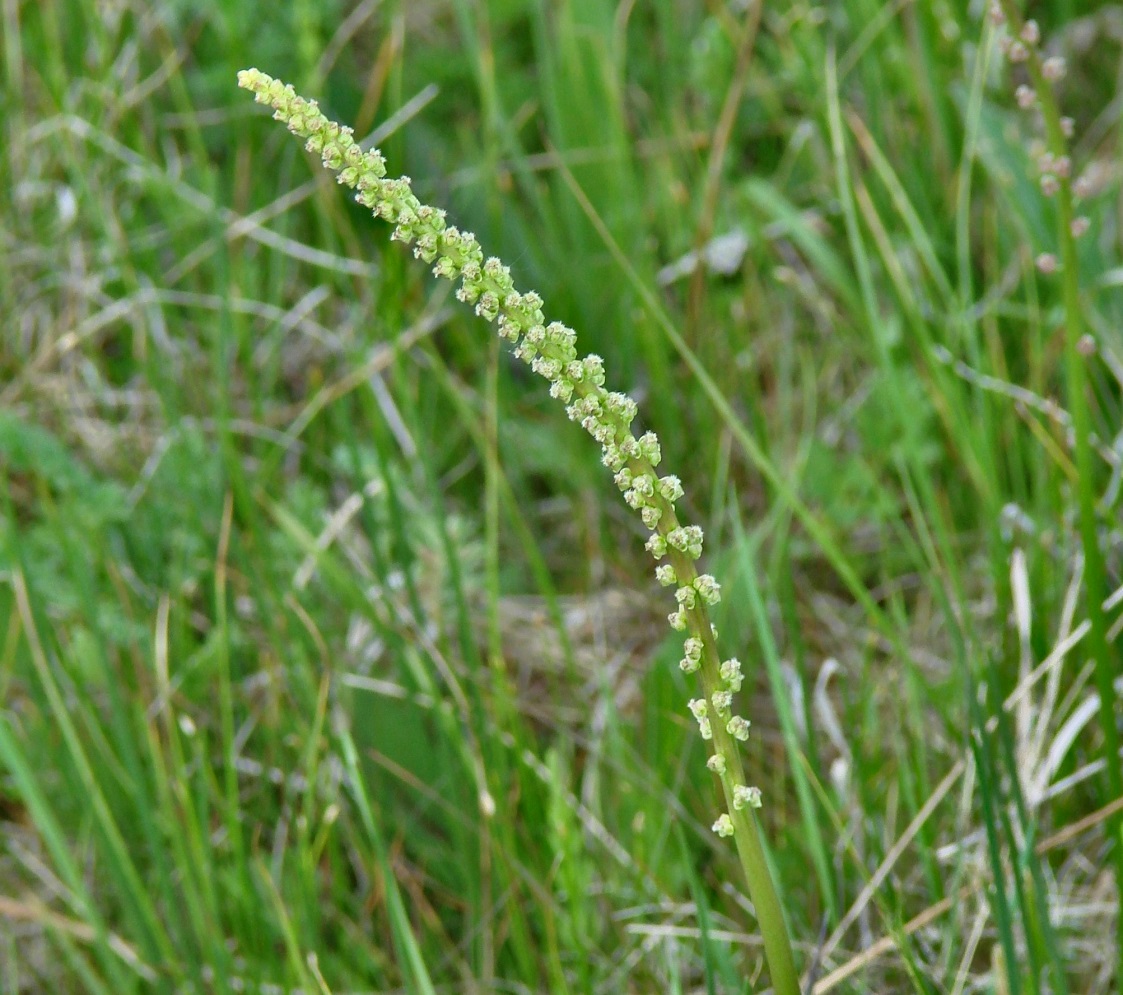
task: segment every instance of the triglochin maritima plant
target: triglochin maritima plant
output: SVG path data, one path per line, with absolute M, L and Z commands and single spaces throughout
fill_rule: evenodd
M 508 267 L 495 257 L 485 259 L 476 237 L 447 224 L 444 210 L 420 203 L 407 177 L 387 178 L 385 161 L 378 149 L 363 150 L 350 129 L 327 119 L 314 102 L 298 96 L 291 86 L 251 68 L 238 74 L 238 84 L 274 110 L 274 117 L 306 141 L 306 150 L 319 154 L 325 166 L 337 173 L 338 182 L 357 190 L 355 199 L 394 226 L 393 239 L 412 245 L 415 256 L 432 265 L 436 276 L 461 282 L 455 295 L 488 322 L 497 322 L 499 335 L 514 346 L 514 354 L 550 383 L 550 395 L 564 403 L 570 419 L 579 423 L 601 445 L 603 463 L 611 470 L 627 504 L 638 512 L 651 534 L 645 546 L 657 561 L 656 576 L 661 585 L 675 588 L 676 609 L 668 616 L 671 627 L 687 634 L 680 667 L 686 674 L 699 674 L 702 696 L 688 702 L 703 739 L 713 744 L 707 767 L 720 779 L 726 806 L 712 826 L 718 836 L 734 837 L 761 928 L 773 984 L 778 995 L 799 995 L 799 986 L 780 903 L 767 866 L 753 809 L 761 807 L 761 791 L 747 783 L 736 742 L 749 737 L 749 721 L 733 712 L 733 697 L 742 685 L 741 667 L 734 657 L 722 662 L 707 608 L 720 602 L 720 585 L 712 576 L 696 571 L 704 540 L 701 527 L 680 523 L 674 506 L 684 493 L 678 477 L 656 473 L 662 457 L 657 435 L 648 431 L 637 438 L 631 428 L 638 410 L 629 396 L 605 389 L 606 376 L 600 356 L 578 356 L 575 332 L 560 322 L 546 322 L 541 298 L 534 292 L 520 293 L 515 288 Z

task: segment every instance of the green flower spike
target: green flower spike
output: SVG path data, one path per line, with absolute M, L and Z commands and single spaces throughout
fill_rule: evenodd
M 637 412 L 636 403 L 624 394 L 606 390 L 603 363 L 599 356 L 578 357 L 575 332 L 560 322 L 546 322 L 540 296 L 516 291 L 508 267 L 495 257 L 485 259 L 475 236 L 448 225 L 444 211 L 421 203 L 412 191 L 409 177 L 387 178 L 384 158 L 377 149 L 362 150 L 350 129 L 326 119 L 315 102 L 299 97 L 291 87 L 253 68 L 239 72 L 237 84 L 274 109 L 274 118 L 284 122 L 337 176 L 338 182 L 356 190 L 355 199 L 394 227 L 392 238 L 413 246 L 414 255 L 432 265 L 435 276 L 461 282 L 455 296 L 488 322 L 497 322 L 499 335 L 515 346 L 514 354 L 550 383 L 550 395 L 566 404 L 566 413 L 602 446 L 603 463 L 612 471 L 628 505 L 637 511 L 652 534 L 645 546 L 657 560 L 669 559 L 655 571 L 660 584 L 675 586 L 676 610 L 668 617 L 673 628 L 688 633 L 682 670 L 700 673 L 704 697 L 689 703 L 704 738 L 715 746 L 707 767 L 719 777 L 727 806 L 712 826 L 716 835 L 734 837 L 760 924 L 776 995 L 799 995 L 800 990 L 781 907 L 764 856 L 758 826 L 750 810 L 760 805 L 760 790 L 747 785 L 736 741 L 748 737 L 749 721 L 731 713 L 732 697 L 742 682 L 736 661 L 721 662 L 707 608 L 720 602 L 720 587 L 710 575 L 699 575 L 693 564 L 702 554 L 702 529 L 680 524 L 674 506 L 684 493 L 678 477 L 657 475 L 661 454 L 658 438 L 650 431 L 637 438 L 630 429 Z M 710 719 L 708 702 L 713 704 L 717 722 Z

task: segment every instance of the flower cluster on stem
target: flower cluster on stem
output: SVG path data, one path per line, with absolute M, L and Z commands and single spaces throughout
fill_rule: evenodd
M 775 989 L 783 995 L 798 995 L 798 982 L 784 923 L 751 810 L 761 806 L 760 790 L 746 784 L 736 741 L 748 739 L 749 721 L 733 712 L 733 697 L 742 684 L 740 665 L 736 659 L 721 660 L 708 610 L 722 598 L 719 582 L 695 568 L 704 544 L 701 528 L 680 522 L 675 507 L 684 494 L 678 477 L 659 474 L 661 447 L 654 432 L 635 434 L 636 403 L 627 395 L 607 390 L 602 359 L 597 355 L 578 356 L 575 332 L 560 322 L 547 322 L 538 293 L 517 291 L 508 268 L 496 257 L 485 258 L 475 235 L 447 224 L 445 211 L 421 203 L 412 191 L 409 177 L 387 178 L 385 160 L 377 149 L 365 150 L 355 141 L 352 130 L 326 119 L 315 102 L 298 96 L 291 86 L 251 68 L 238 74 L 238 84 L 267 106 L 337 175 L 338 182 L 356 190 L 355 199 L 394 227 L 392 238 L 412 246 L 414 255 L 431 265 L 436 276 L 460 283 L 455 295 L 484 319 L 497 324 L 498 334 L 514 347 L 514 354 L 550 383 L 550 394 L 566 405 L 565 412 L 600 444 L 604 461 L 628 505 L 637 511 L 651 534 L 645 546 L 657 562 L 656 576 L 661 585 L 674 587 L 675 608 L 668 617 L 671 627 L 687 634 L 680 668 L 699 675 L 703 696 L 689 703 L 703 738 L 714 745 L 707 766 L 720 780 L 727 807 L 712 827 L 719 836 L 734 836 L 761 924 Z
M 991 20 L 999 31 L 998 47 L 1011 64 L 1024 67 L 1024 80 L 1015 87 L 1015 101 L 1022 110 L 1039 112 L 1044 125 L 1047 148 L 1039 146 L 1032 154 L 1041 190 L 1047 197 L 1054 198 L 1063 193 L 1060 212 L 1070 215 L 1066 228 L 1073 239 L 1080 238 L 1089 228 L 1089 219 L 1084 216 L 1071 217 L 1071 201 L 1087 193 L 1089 184 L 1085 177 L 1074 178 L 1072 160 L 1066 146 L 1076 130 L 1073 118 L 1060 115 L 1057 109 L 1055 88 L 1068 72 L 1065 59 L 1058 55 L 1045 55 L 1041 50 L 1041 33 L 1037 21 L 1030 19 L 1023 20 L 1007 0 L 993 0 L 990 9 Z M 1062 263 L 1054 252 L 1041 252 L 1036 257 L 1037 268 L 1043 275 L 1052 275 L 1060 269 Z
M 546 322 L 541 298 L 534 292 L 517 292 L 508 268 L 496 257 L 485 258 L 474 235 L 446 224 L 445 211 L 421 203 L 412 191 L 409 177 L 387 179 L 385 161 L 378 150 L 363 151 L 350 130 L 327 119 L 314 102 L 298 96 L 293 88 L 254 69 L 239 73 L 239 85 L 255 94 L 258 101 L 274 107 L 274 116 L 306 141 L 307 150 L 319 154 L 325 166 L 337 172 L 337 182 L 355 188 L 357 201 L 394 226 L 393 239 L 412 245 L 415 256 L 432 265 L 436 276 L 461 281 L 455 295 L 488 322 L 497 322 L 498 334 L 514 346 L 514 354 L 550 383 L 550 395 L 565 403 L 568 417 L 582 426 L 601 446 L 603 459 L 628 505 L 637 511 L 651 533 L 645 547 L 659 563 L 655 574 L 661 585 L 674 587 L 675 609 L 667 618 L 673 629 L 689 633 L 680 667 L 687 673 L 700 672 L 705 696 L 690 703 L 704 740 L 714 740 L 714 724 L 735 740 L 747 740 L 749 722 L 732 711 L 732 697 L 742 684 L 739 662 L 734 659 L 720 661 L 707 608 L 721 602 L 721 586 L 712 575 L 698 573 L 695 567 L 704 547 L 701 527 L 681 524 L 674 509 L 684 492 L 678 477 L 658 475 L 661 453 L 658 437 L 650 431 L 636 437 L 631 428 L 637 414 L 637 404 L 625 394 L 607 390 L 602 359 L 597 355 L 578 356 L 575 331 L 560 322 Z M 736 750 L 720 749 L 731 807 L 744 780 L 732 759 Z

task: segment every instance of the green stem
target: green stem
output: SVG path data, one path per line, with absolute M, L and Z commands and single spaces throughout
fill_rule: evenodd
M 1100 703 L 1099 716 L 1104 742 L 1105 777 L 1109 801 L 1123 797 L 1123 771 L 1119 762 L 1118 706 L 1113 681 L 1123 666 L 1118 650 L 1108 639 L 1109 624 L 1103 602 L 1106 594 L 1106 573 L 1098 533 L 1098 522 L 1094 486 L 1095 468 L 1088 379 L 1085 372 L 1084 325 L 1080 299 L 1079 265 L 1072 225 L 1074 219 L 1073 198 L 1070 175 L 1058 176 L 1057 223 L 1063 293 L 1067 406 L 1072 419 L 1077 475 L 1076 484 L 1089 626 L 1089 650 L 1093 660 Z M 1061 116 L 1052 83 L 1046 78 L 1037 46 L 1030 46 L 1026 65 L 1036 91 L 1046 130 L 1047 146 L 1054 157 L 1066 156 L 1068 152 Z M 1118 889 L 1123 889 L 1123 813 L 1115 812 L 1107 822 Z M 1019 36 L 1025 23 L 1012 0 L 1000 0 L 1012 35 Z M 1118 977 L 1123 978 L 1123 916 L 1117 916 Z
M 766 860 L 759 826 L 751 808 L 734 804 L 734 788 L 747 785 L 738 744 L 721 721 L 713 721 L 712 728 L 715 753 L 725 759 L 725 770 L 720 776 L 726 807 L 734 826 L 734 839 L 760 928 L 773 987 L 777 995 L 800 995 L 801 990 L 790 938 L 780 899 Z M 700 603 L 686 614 L 692 635 L 702 640 L 703 648 L 700 673 L 706 700 L 710 702 L 723 685 L 719 670 L 720 658 L 707 607 Z M 681 584 L 691 585 L 698 575 L 694 563 L 685 555 L 672 553 L 671 560 Z M 668 530 L 677 527 L 672 508 L 664 512 Z

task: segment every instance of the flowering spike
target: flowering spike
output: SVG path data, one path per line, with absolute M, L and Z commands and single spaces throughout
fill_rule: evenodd
M 539 294 L 518 292 L 508 267 L 495 257 L 486 257 L 474 235 L 449 225 L 443 210 L 420 203 L 408 177 L 387 178 L 385 161 L 378 150 L 363 151 L 350 130 L 327 119 L 315 102 L 298 97 L 293 88 L 253 68 L 239 73 L 238 83 L 274 112 L 337 177 L 339 182 L 355 190 L 355 199 L 392 226 L 392 239 L 411 245 L 414 255 L 430 266 L 437 277 L 458 283 L 455 296 L 488 322 L 495 322 L 499 336 L 512 344 L 514 354 L 548 382 L 550 395 L 566 404 L 566 413 L 601 445 L 603 462 L 612 472 L 625 499 L 652 532 L 645 546 L 656 560 L 669 559 L 656 568 L 658 582 L 675 589 L 676 609 L 667 617 L 672 628 L 687 633 L 680 667 L 686 674 L 699 673 L 703 694 L 689 703 L 703 739 L 715 742 L 707 766 L 721 777 L 734 809 L 759 805 L 759 792 L 743 786 L 742 766 L 735 741 L 748 738 L 749 722 L 731 713 L 733 695 L 741 686 L 740 664 L 734 659 L 719 663 L 716 631 L 707 611 L 720 600 L 720 585 L 710 574 L 699 574 L 692 563 L 702 555 L 703 533 L 698 526 L 680 524 L 673 507 L 685 496 L 677 476 L 656 474 L 663 455 L 655 433 L 633 434 L 632 425 L 638 414 L 637 403 L 625 394 L 606 390 L 603 359 L 596 355 L 578 355 L 575 331 L 558 321 L 547 322 Z M 721 837 L 752 831 L 752 823 L 723 811 L 713 828 Z M 1011 59 L 1028 56 L 1025 35 L 1007 50 Z M 790 982 L 783 990 L 794 990 L 794 969 L 789 960 L 781 965 Z M 1064 67 L 1051 62 L 1044 75 L 1054 79 Z M 1047 176 L 1068 175 L 1055 168 Z M 771 890 L 771 881 L 756 884 Z

